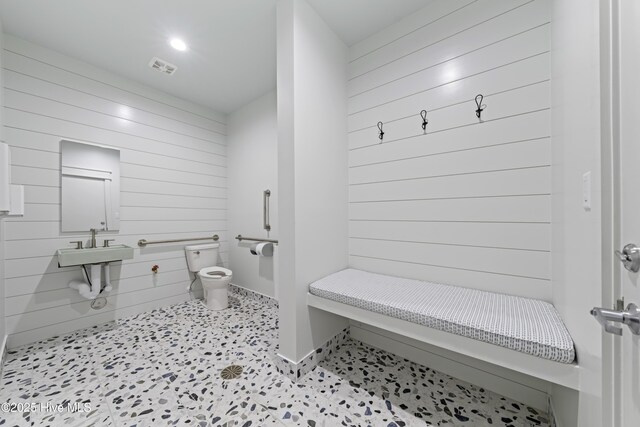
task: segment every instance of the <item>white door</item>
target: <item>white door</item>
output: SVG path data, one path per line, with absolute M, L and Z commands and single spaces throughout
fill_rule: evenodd
M 62 195 L 61 199 L 64 210 L 62 217 L 61 232 L 74 232 L 87 231 L 91 229 L 102 230 L 106 229 L 106 193 L 105 180 L 79 176 L 70 176 L 62 175 Z
M 618 2 L 619 66 L 619 152 L 619 208 L 614 220 L 618 222 L 619 234 L 616 239 L 620 247 L 631 243 L 640 246 L 640 0 L 624 0 Z M 624 427 L 640 426 L 640 335 L 635 335 L 627 325 L 622 325 L 622 336 L 617 337 L 617 359 L 620 363 L 615 387 L 617 394 L 617 411 L 620 416 L 620 425 Z M 624 308 L 630 303 L 640 304 L 640 273 L 626 270 L 620 261 L 619 266 L 620 270 L 618 288 L 618 296 L 624 297 Z M 636 254 L 628 250 L 630 258 L 640 257 L 640 252 Z

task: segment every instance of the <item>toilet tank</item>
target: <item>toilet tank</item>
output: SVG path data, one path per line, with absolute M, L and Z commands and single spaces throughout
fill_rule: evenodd
M 202 268 L 216 266 L 218 257 L 219 243 L 214 243 L 212 244 L 196 245 L 186 246 L 185 249 L 188 267 L 190 272 L 199 272 Z

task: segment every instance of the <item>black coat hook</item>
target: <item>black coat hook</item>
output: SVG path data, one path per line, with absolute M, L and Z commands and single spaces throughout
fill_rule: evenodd
M 379 130 L 379 137 L 381 143 L 383 140 L 384 135 L 383 128 L 383 122 L 379 121 L 381 122 L 378 122 L 377 126 Z
M 422 128 L 426 133 L 426 127 L 428 123 L 427 116 L 427 112 L 426 110 L 422 110 L 420 114 L 423 120 L 422 124 Z
M 482 94 L 478 94 L 475 98 L 475 101 L 477 106 L 476 115 L 479 118 L 477 119 L 481 119 L 481 114 L 484 109 L 484 107 L 482 104 L 483 99 L 483 95 Z

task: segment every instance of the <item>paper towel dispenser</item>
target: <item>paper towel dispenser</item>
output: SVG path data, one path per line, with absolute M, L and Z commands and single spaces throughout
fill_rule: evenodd
M 10 154 L 8 145 L 5 143 L 0 143 L 0 213 L 5 213 L 9 212 L 11 207 L 10 200 Z
M 24 214 L 24 187 L 20 185 L 11 184 L 11 176 L 10 169 L 11 165 L 10 156 L 10 147 L 5 143 L 0 143 L 0 216 L 19 216 Z

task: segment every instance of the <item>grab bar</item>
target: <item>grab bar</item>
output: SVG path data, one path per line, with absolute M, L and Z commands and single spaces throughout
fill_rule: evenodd
M 244 240 L 251 241 L 267 242 L 275 244 L 278 244 L 278 240 L 271 239 L 257 238 L 245 237 L 239 234 L 239 235 L 234 238 L 240 241 Z
M 269 202 L 271 193 L 269 189 L 263 191 L 263 228 L 268 231 L 270 231 L 271 227 L 269 223 Z
M 219 241 L 219 235 L 215 234 L 209 237 L 189 238 L 179 239 L 167 240 L 147 241 L 146 239 L 142 239 L 138 241 L 138 247 L 145 247 L 148 245 L 157 244 L 170 243 L 174 243 L 192 241 L 206 240 L 210 240 Z

